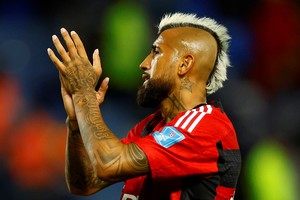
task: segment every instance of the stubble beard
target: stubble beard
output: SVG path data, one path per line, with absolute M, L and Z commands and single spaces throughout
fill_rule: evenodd
M 173 87 L 173 83 L 171 80 L 164 78 L 157 78 L 155 79 L 149 79 L 146 85 L 141 86 L 138 91 L 137 94 L 137 104 L 143 107 L 150 108 L 154 108 L 160 106 L 161 102 L 168 97 L 168 96 L 171 92 Z

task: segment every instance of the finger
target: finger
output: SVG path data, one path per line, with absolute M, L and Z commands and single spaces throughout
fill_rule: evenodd
M 75 31 L 71 31 L 71 33 L 70 33 L 73 40 L 77 49 L 77 51 L 80 57 L 88 58 L 85 48 L 79 36 Z
M 102 82 L 96 94 L 96 97 L 99 104 L 101 104 L 104 100 L 106 93 L 108 89 L 109 79 L 107 76 Z
M 48 48 L 47 50 L 48 54 L 49 57 L 56 67 L 59 72 L 63 74 L 65 73 L 65 66 L 56 56 L 52 49 Z
M 53 43 L 57 51 L 61 57 L 63 62 L 67 62 L 71 60 L 68 53 L 67 53 L 65 49 L 56 35 L 53 35 L 52 38 Z
M 93 66 L 97 74 L 100 76 L 102 74 L 101 59 L 100 61 L 99 51 L 100 50 L 96 49 L 93 54 Z
M 102 82 L 98 90 L 98 92 L 103 93 L 101 92 L 106 92 L 108 88 L 109 80 L 109 79 L 107 76 Z
M 61 30 L 60 28 L 61 34 L 65 42 L 69 52 L 70 57 L 73 58 L 77 56 L 78 56 L 77 50 L 75 46 L 74 42 L 68 32 L 65 28 L 61 28 Z

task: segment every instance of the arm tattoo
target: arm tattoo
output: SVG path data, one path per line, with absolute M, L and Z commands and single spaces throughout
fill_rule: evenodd
M 87 109 L 81 111 L 84 112 L 82 113 L 89 112 L 89 114 L 85 115 L 84 121 L 86 122 L 86 126 L 87 130 L 90 126 L 91 131 L 98 140 L 106 139 L 110 139 L 111 138 L 110 135 L 111 131 L 110 130 L 105 124 L 101 123 L 97 123 L 98 121 L 102 122 L 103 120 L 100 116 L 98 104 L 93 102 L 89 100 L 91 95 L 87 96 L 86 95 L 82 95 L 82 96 L 78 98 L 78 102 L 77 102 L 83 109 L 83 107 Z
M 148 172 L 149 168 L 147 159 L 142 150 L 133 143 L 125 145 L 117 138 L 107 126 L 101 114 L 95 93 L 95 88 L 98 78 L 92 66 L 79 57 L 69 63 L 65 74 L 67 90 L 72 94 L 76 115 L 78 122 L 80 133 L 70 133 L 68 137 L 68 143 L 67 154 L 68 158 L 66 164 L 66 173 L 67 179 L 72 186 L 79 189 L 85 189 L 96 188 L 100 189 L 109 184 L 123 179 L 129 177 L 140 175 Z M 103 181 L 97 177 L 106 178 L 108 180 Z
M 90 92 L 86 92 L 74 96 L 75 108 L 80 128 L 82 138 L 88 155 L 93 165 L 98 167 L 97 171 L 101 170 L 103 173 L 108 174 L 118 180 L 135 175 L 139 175 L 147 172 L 149 168 L 147 158 L 141 149 L 136 145 L 134 143 L 125 145 L 117 138 L 107 126 L 102 116 L 94 93 Z
M 96 176 L 95 168 L 94 170 L 83 144 L 79 130 L 77 130 L 69 133 L 68 140 L 66 156 L 67 156 L 66 163 L 66 178 L 70 185 L 73 187 L 81 189 L 86 188 L 99 188 L 103 187 L 103 181 Z
M 132 162 L 130 163 L 131 167 L 138 171 L 142 171 L 142 172 L 148 169 L 148 161 L 145 156 L 143 152 L 139 149 L 137 145 L 133 143 L 130 143 L 128 146 L 128 156 Z

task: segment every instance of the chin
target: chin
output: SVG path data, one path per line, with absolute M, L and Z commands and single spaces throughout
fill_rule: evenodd
M 163 100 L 168 97 L 168 95 L 170 92 L 173 85 L 173 82 L 166 79 L 161 78 L 159 79 L 147 79 L 139 89 L 137 93 L 137 104 L 143 107 L 152 108 L 159 107 L 162 101 Z

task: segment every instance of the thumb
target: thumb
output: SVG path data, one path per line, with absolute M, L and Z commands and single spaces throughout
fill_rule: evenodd
M 102 82 L 98 90 L 99 93 L 100 90 L 103 91 L 108 89 L 109 79 L 110 81 L 109 77 L 106 77 Z
M 97 99 L 99 103 L 99 104 L 103 102 L 104 100 L 105 95 L 108 89 L 109 79 L 107 76 L 102 82 L 96 94 Z

